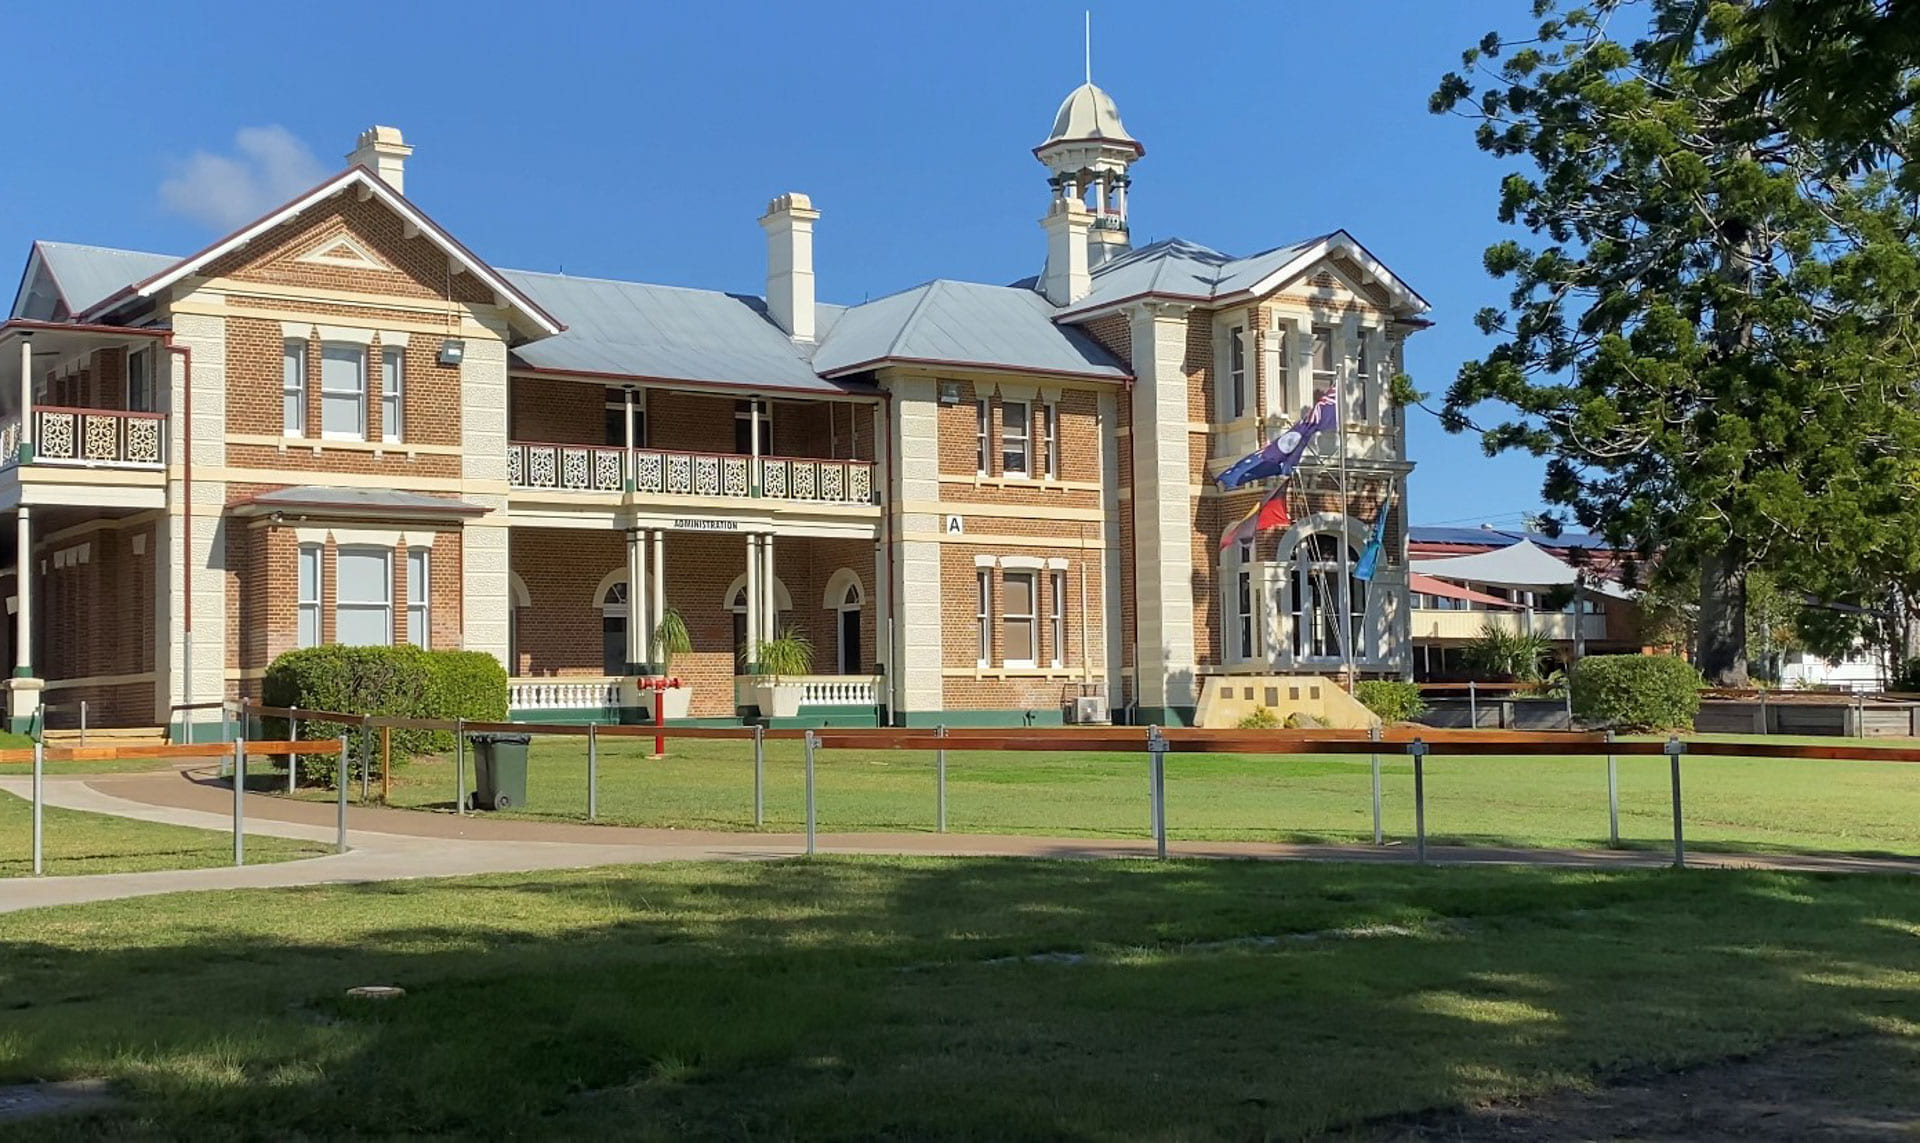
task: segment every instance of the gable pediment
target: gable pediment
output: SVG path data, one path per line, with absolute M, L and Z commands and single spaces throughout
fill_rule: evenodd
M 306 251 L 295 256 L 292 261 L 307 264 L 365 270 L 393 272 L 396 268 L 341 227 L 323 236 Z

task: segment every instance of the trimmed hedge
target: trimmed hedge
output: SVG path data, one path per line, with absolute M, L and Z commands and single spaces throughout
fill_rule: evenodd
M 1584 721 L 1620 729 L 1657 731 L 1691 729 L 1700 706 L 1701 676 L 1692 665 L 1673 655 L 1595 655 L 1578 660 L 1571 675 L 1571 699 L 1574 715 Z
M 353 646 L 332 645 L 284 652 L 268 667 L 263 684 L 264 705 L 408 718 L 504 721 L 509 713 L 506 670 L 489 654 L 469 651 L 426 651 L 414 646 Z M 451 732 L 396 729 L 392 731 L 393 748 L 402 755 L 452 749 Z M 343 725 L 302 719 L 299 734 L 305 739 L 338 738 L 346 729 Z M 334 761 L 316 758 L 312 778 L 330 780 Z M 265 733 L 276 738 L 288 734 L 285 720 L 269 720 Z
M 1355 683 L 1352 696 L 1388 724 L 1410 721 L 1426 710 L 1426 705 L 1420 694 L 1418 685 L 1412 682 L 1385 680 L 1366 680 Z

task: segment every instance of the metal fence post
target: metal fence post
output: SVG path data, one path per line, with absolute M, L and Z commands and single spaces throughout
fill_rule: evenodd
M 1676 868 L 1684 868 L 1684 849 L 1682 815 L 1681 772 L 1681 756 L 1684 752 L 1684 743 L 1676 736 L 1671 736 L 1664 749 L 1670 758 L 1673 826 L 1674 864 Z
M 44 743 L 36 740 L 33 747 L 31 844 L 32 848 L 32 874 L 39 877 L 43 872 L 44 747 Z
M 287 764 L 287 792 L 290 796 L 296 792 L 296 779 L 299 759 L 299 755 L 289 754 Z M 297 715 L 298 706 L 290 706 L 289 710 L 293 712 L 288 719 L 289 736 L 291 740 L 299 740 L 299 725 Z M 244 732 L 246 716 L 243 708 L 242 723 Z
M 1475 680 L 1468 680 L 1470 711 L 1470 729 L 1478 729 L 1477 710 L 1477 692 Z
M 370 792 L 370 779 L 373 756 L 371 733 L 363 722 L 358 738 L 363 750 L 360 768 L 361 789 L 360 798 L 363 805 L 368 799 Z
M 597 820 L 597 779 L 598 769 L 597 724 L 589 722 L 587 728 L 587 782 L 588 786 L 587 817 L 590 822 Z
M 1609 848 L 1619 848 L 1619 804 L 1616 757 L 1611 749 L 1611 744 L 1614 740 L 1614 733 L 1610 730 L 1605 733 L 1605 738 L 1610 746 L 1606 757 L 1609 806 Z
M 88 718 L 88 700 L 82 699 L 79 704 L 79 740 L 82 747 L 86 746 L 87 742 Z
M 754 766 L 753 783 L 754 811 L 754 826 L 759 827 L 764 825 L 765 815 L 765 767 L 764 726 L 757 722 L 753 728 L 753 762 Z
M 1165 797 L 1165 757 L 1167 742 L 1160 728 L 1156 725 L 1149 728 L 1147 745 L 1150 757 L 1154 827 L 1154 836 L 1157 858 L 1164 860 L 1167 855 L 1167 831 Z
M 815 733 L 809 729 L 805 734 L 804 744 L 805 764 L 805 809 L 806 851 L 809 856 L 815 855 L 816 849 L 815 757 L 817 740 Z
M 244 798 L 246 763 L 246 743 L 243 726 L 242 736 L 235 738 L 233 760 L 233 859 L 236 866 L 244 865 Z
M 1429 749 L 1422 739 L 1416 738 L 1409 744 L 1408 751 L 1413 756 L 1416 821 L 1416 861 L 1421 864 L 1426 863 L 1426 837 L 1424 823 L 1424 759 Z
M 349 770 L 349 733 L 343 732 L 339 740 L 340 753 L 339 757 L 337 791 L 337 828 L 336 851 L 342 853 L 347 851 L 347 817 Z M 296 756 L 289 754 L 290 763 Z
M 947 832 L 947 759 L 945 747 L 941 746 L 936 752 L 937 814 L 937 832 Z M 948 733 L 943 723 L 936 727 L 936 738 L 945 739 Z
M 1370 727 L 1370 738 L 1376 745 L 1371 757 L 1371 789 L 1373 832 L 1373 845 L 1380 846 L 1384 844 L 1382 778 L 1381 764 L 1377 744 L 1383 739 L 1379 726 Z
M 462 815 L 466 813 L 465 771 L 465 743 L 464 718 L 456 718 L 455 723 L 456 803 L 456 813 Z

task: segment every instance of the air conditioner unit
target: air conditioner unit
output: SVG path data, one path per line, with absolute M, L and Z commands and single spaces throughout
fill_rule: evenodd
M 1070 711 L 1071 721 L 1077 724 L 1094 724 L 1110 722 L 1110 713 L 1107 700 L 1103 695 L 1082 695 L 1072 700 Z

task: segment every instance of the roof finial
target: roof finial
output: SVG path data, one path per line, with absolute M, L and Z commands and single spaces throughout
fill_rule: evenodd
M 1084 13 L 1085 23 L 1084 41 L 1085 45 L 1085 82 L 1091 86 L 1091 12 L 1088 8 Z

